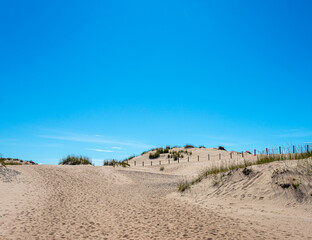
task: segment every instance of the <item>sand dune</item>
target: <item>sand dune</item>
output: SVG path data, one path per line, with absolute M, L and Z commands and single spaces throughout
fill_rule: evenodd
M 163 174 L 158 167 L 141 169 L 132 168 L 126 169 L 107 167 L 79 166 L 40 166 L 11 166 L 7 168 L 20 172 L 9 181 L 0 181 L 1 202 L 0 207 L 0 239 L 284 239 L 288 238 L 297 239 L 307 239 L 311 235 L 308 227 L 311 223 L 311 216 L 307 213 L 299 216 L 305 209 L 310 209 L 310 205 L 303 206 L 299 204 L 294 206 L 288 211 L 287 206 L 267 211 L 253 201 L 247 206 L 249 195 L 258 189 L 248 189 L 246 197 L 242 199 L 244 205 L 232 206 L 240 202 L 241 196 L 236 198 L 229 193 L 224 195 L 210 192 L 211 185 L 208 180 L 192 188 L 190 192 L 182 194 L 176 192 L 176 186 L 182 177 L 183 164 L 176 168 L 166 168 Z M 260 189 L 259 194 L 265 194 L 264 189 Z M 233 192 L 240 191 L 236 185 Z M 187 168 L 196 165 L 190 162 Z M 211 200 L 207 200 L 207 194 L 211 195 Z M 231 187 L 225 186 L 224 192 Z
M 287 238 L 296 239 L 312 239 L 312 233 L 311 227 L 312 221 L 312 176 L 300 170 L 300 163 L 306 160 L 294 161 L 287 161 L 275 162 L 268 164 L 252 166 L 250 173 L 243 172 L 243 169 L 238 169 L 222 174 L 216 176 L 212 176 L 193 186 L 183 194 L 175 192 L 170 195 L 176 201 L 180 200 L 201 206 L 207 209 L 215 211 L 218 215 L 233 217 L 245 222 L 247 228 L 251 228 L 255 225 L 260 226 L 273 234 L 278 232 L 283 234 L 278 237 L 281 239 Z
M 186 151 L 191 154 L 182 153 L 183 157 L 179 159 L 179 163 L 186 163 L 190 162 L 194 163 L 199 161 L 200 162 L 206 162 L 213 163 L 218 162 L 221 160 L 241 161 L 245 159 L 246 160 L 255 160 L 256 158 L 252 154 L 245 152 L 242 154 L 234 151 L 230 151 L 219 150 L 215 148 L 188 148 L 176 147 L 170 149 L 170 152 Z M 152 166 L 165 165 L 169 165 L 178 164 L 178 161 L 174 161 L 174 158 L 168 158 L 168 153 L 160 154 L 159 158 L 154 159 L 150 159 L 149 156 L 150 153 L 154 153 L 157 151 L 153 150 L 140 155 L 133 158 L 128 163 L 133 167 L 142 167 L 144 161 L 144 167 L 150 167 L 152 162 Z

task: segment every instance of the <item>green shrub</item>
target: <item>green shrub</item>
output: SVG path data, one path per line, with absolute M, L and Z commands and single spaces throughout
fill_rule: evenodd
M 121 161 L 123 162 L 118 162 L 117 166 L 118 165 L 119 165 L 125 168 L 128 167 L 130 167 L 130 163 L 129 165 L 126 161 Z
M 152 153 L 150 153 L 149 156 L 150 159 L 154 159 L 160 157 L 160 154 L 164 154 L 169 153 L 170 147 L 170 146 L 165 147 L 167 148 L 157 148 L 152 150 L 156 152 Z
M 104 166 L 115 166 L 117 163 L 118 162 L 114 159 L 112 160 L 104 160 Z
M 168 154 L 168 158 L 173 158 L 175 161 L 179 159 L 177 158 L 184 158 L 183 152 L 184 153 L 188 155 L 192 155 L 192 153 L 187 151 L 188 150 L 180 150 L 178 151 L 171 151 L 169 155 Z
M 120 162 L 114 159 L 109 161 L 107 160 L 105 160 L 103 165 L 106 166 L 113 166 L 113 167 L 117 166 L 121 166 L 125 168 L 126 167 L 130 167 L 130 163 L 129 165 L 126 161 L 128 160 L 125 160 Z
M 194 146 L 190 144 L 187 144 L 183 147 L 186 148 L 194 148 Z
M 92 165 L 92 163 L 90 159 L 88 157 L 82 156 L 68 155 L 68 156 L 62 159 L 61 160 L 59 164 L 62 165 Z
M 218 150 L 222 150 L 226 151 L 226 150 L 223 146 L 219 146 L 218 149 Z
M 150 159 L 155 159 L 159 157 L 160 156 L 160 152 L 156 151 L 155 153 L 150 153 L 149 156 Z
M 164 166 L 161 166 L 160 169 L 160 171 L 164 171 L 165 167 L 164 169 Z

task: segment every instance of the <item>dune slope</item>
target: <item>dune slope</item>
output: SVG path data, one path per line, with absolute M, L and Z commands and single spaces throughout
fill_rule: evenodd
M 131 170 L 120 170 L 109 167 L 77 166 L 9 166 L 20 173 L 11 182 L 0 181 L 1 200 L 0 209 L 0 239 L 240 239 L 264 239 L 295 238 L 294 234 L 277 229 L 272 229 L 265 225 L 255 224 L 251 221 L 227 215 L 213 208 L 209 209 L 200 205 L 170 197 L 176 190 L 176 184 L 182 178 L 176 175 L 153 173 Z

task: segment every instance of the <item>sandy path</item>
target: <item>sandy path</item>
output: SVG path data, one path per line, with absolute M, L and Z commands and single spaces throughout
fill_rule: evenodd
M 228 217 L 222 217 L 212 210 L 193 204 L 168 198 L 167 195 L 176 190 L 176 185 L 180 178 L 174 175 L 150 173 L 131 171 L 122 171 L 108 167 L 76 166 L 11 166 L 21 172 L 14 181 L 7 183 L 0 182 L 1 199 L 0 210 L 0 239 L 277 239 L 287 237 L 287 235 L 279 232 L 273 232 L 254 224 L 250 220 L 248 226 L 244 221 Z

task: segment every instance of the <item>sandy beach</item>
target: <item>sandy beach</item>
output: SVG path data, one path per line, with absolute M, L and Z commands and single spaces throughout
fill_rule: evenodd
M 277 207 L 269 200 L 265 206 L 253 201 L 248 203 L 230 195 L 234 192 L 229 191 L 222 199 L 215 194 L 207 200 L 207 191 L 202 190 L 210 184 L 204 182 L 185 193 L 177 193 L 177 183 L 184 177 L 175 165 L 175 170 L 160 172 L 158 167 L 144 169 L 82 166 L 37 165 L 39 166 L 8 166 L 9 173 L 0 182 L 1 201 L 0 208 L 0 239 L 308 239 L 312 236 L 310 228 L 312 220 L 310 205 L 303 206 L 299 204 L 292 206 L 281 205 Z

